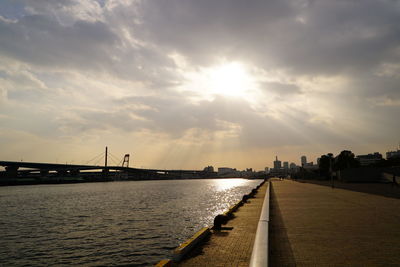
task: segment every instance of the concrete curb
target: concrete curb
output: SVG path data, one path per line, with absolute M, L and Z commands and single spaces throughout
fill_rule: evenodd
M 185 255 L 195 246 L 205 238 L 211 233 L 209 227 L 204 227 L 190 238 L 190 239 L 183 243 L 177 248 L 174 250 L 173 255 L 173 259 L 175 262 L 179 262 L 183 257 Z
M 230 216 L 242 205 L 244 204 L 242 203 L 244 202 L 240 201 L 239 202 L 230 207 L 228 210 L 223 213 L 223 215 Z
M 169 259 L 166 259 L 162 260 L 155 265 L 155 267 L 172 267 L 172 265 L 173 261 Z
M 252 255 L 251 256 L 250 267 L 268 267 L 268 255 L 269 251 L 268 247 L 269 243 L 269 239 L 268 235 L 269 231 L 269 223 L 270 193 L 270 189 L 272 183 L 268 182 L 268 186 L 264 200 L 261 214 L 260 219 L 258 223 L 256 235 L 253 247 Z

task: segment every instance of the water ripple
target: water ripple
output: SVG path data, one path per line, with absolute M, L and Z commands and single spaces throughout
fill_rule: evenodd
M 202 227 L 211 225 L 214 217 L 240 199 L 260 182 L 241 179 L 208 180 L 148 181 L 76 184 L 62 185 L 48 185 L 9 187 L 0 187 L 0 241 L 0 266 L 44 266 L 55 265 L 59 266 L 74 265 L 99 266 L 149 266 L 164 258 L 169 257 L 172 250 Z

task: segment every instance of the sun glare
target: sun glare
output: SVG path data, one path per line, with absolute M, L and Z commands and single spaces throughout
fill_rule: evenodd
M 217 96 L 228 97 L 239 97 L 251 102 L 256 102 L 259 94 L 259 90 L 256 76 L 252 75 L 248 70 L 247 66 L 238 62 L 230 62 L 206 68 L 202 68 L 184 73 L 187 83 L 182 86 L 181 91 L 193 92 L 192 99 L 213 99 Z
M 239 63 L 231 63 L 207 69 L 207 75 L 209 79 L 210 87 L 211 93 L 216 94 L 227 96 L 242 96 L 246 95 L 247 91 L 251 89 L 253 85 L 253 82 L 251 77 L 247 72 L 243 65 Z

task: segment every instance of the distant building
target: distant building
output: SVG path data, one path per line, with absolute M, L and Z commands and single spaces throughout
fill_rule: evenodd
M 218 173 L 219 175 L 222 174 L 230 173 L 234 171 L 235 171 L 237 170 L 232 168 L 226 167 L 219 167 L 218 169 Z
M 214 172 L 214 167 L 212 166 L 208 166 L 204 168 L 203 171 L 206 172 Z
M 221 177 L 240 177 L 240 172 L 235 169 L 237 168 L 221 167 L 219 168 L 218 169 L 218 176 Z
M 301 156 L 301 166 L 303 167 L 307 164 L 307 160 L 306 156 Z
M 252 177 L 257 173 L 251 168 L 246 168 L 246 169 L 242 171 L 238 171 L 239 178 L 240 177 Z
M 283 168 L 286 170 L 290 169 L 289 168 L 289 163 L 285 161 L 284 163 L 283 161 Z
M 383 157 L 381 156 L 383 155 L 378 152 L 374 152 L 376 153 L 364 155 L 360 155 L 356 156 L 356 158 L 360 163 L 361 166 L 366 166 L 377 163 L 377 162 L 381 161 Z
M 287 168 L 286 171 L 283 167 L 282 169 L 282 162 L 278 160 L 278 158 L 276 155 L 276 160 L 273 162 L 274 168 L 270 170 L 270 174 L 279 177 L 286 177 L 288 173 L 288 172 Z
M 305 168 L 303 169 L 314 170 L 318 169 L 318 165 L 314 165 L 314 164 L 313 162 L 309 162 L 305 164 L 301 167 Z
M 265 173 L 268 173 L 269 171 L 269 167 L 265 167 L 264 171 L 265 169 Z
M 274 168 L 270 170 L 269 174 L 273 176 L 280 177 L 286 177 L 288 174 L 288 172 L 282 168 L 278 169 L 274 169 Z
M 276 155 L 276 159 L 273 163 L 274 166 L 274 170 L 278 170 L 282 168 L 281 163 L 282 162 L 278 160 L 278 159 Z
M 293 174 L 297 172 L 299 169 L 299 165 L 298 167 L 295 163 L 291 162 L 293 163 L 290 163 L 289 168 L 289 173 Z
M 396 158 L 400 158 L 400 150 L 396 150 L 398 151 L 392 151 L 386 152 L 386 159 Z

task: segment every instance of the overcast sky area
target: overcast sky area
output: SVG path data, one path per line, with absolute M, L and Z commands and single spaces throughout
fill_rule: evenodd
M 50 162 L 84 164 L 108 147 L 111 153 L 121 160 L 125 153 L 130 153 L 133 167 L 187 169 L 201 169 L 206 166 L 262 169 L 271 166 L 276 154 L 282 160 L 300 164 L 300 156 L 306 155 L 310 162 L 329 152 L 336 154 L 345 149 L 361 154 L 397 149 L 400 138 L 400 0 L 270 0 L 266 1 L 214 0 L 2 0 L 0 4 L 0 160 Z

